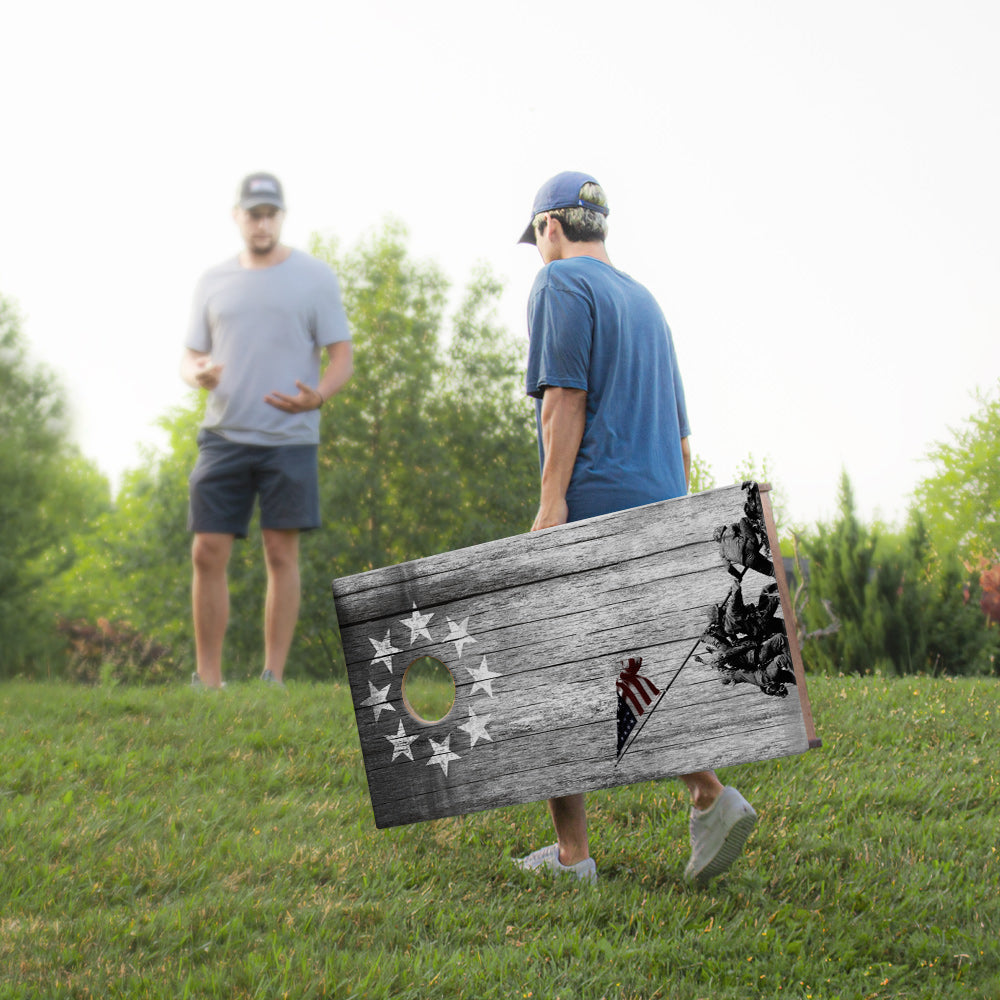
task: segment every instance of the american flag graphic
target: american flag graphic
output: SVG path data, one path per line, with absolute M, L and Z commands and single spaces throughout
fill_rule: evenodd
M 620 674 L 616 683 L 617 701 L 617 754 L 620 756 L 631 732 L 636 726 L 638 717 L 642 715 L 659 693 L 659 689 L 647 678 L 640 675 L 639 670 L 642 664 L 642 658 L 629 658 L 628 664 Z

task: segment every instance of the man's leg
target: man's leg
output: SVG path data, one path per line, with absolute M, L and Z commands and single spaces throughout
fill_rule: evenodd
M 558 842 L 560 863 L 567 866 L 575 864 L 589 857 L 589 847 L 585 801 L 583 793 L 549 799 L 548 804 Z
M 265 529 L 262 531 L 267 571 L 267 589 L 265 613 L 265 671 L 269 670 L 277 682 L 281 682 L 299 614 L 301 587 L 299 567 L 299 531 Z
M 523 858 L 516 859 L 515 863 L 523 869 L 537 871 L 553 871 L 559 874 L 572 876 L 580 880 L 592 883 L 597 881 L 596 865 L 589 855 L 586 812 L 584 794 L 549 798 L 549 808 L 557 836 L 557 843 L 537 850 Z
M 706 810 L 711 806 L 722 792 L 723 788 L 714 771 L 702 771 L 680 776 L 691 796 L 691 802 L 694 808 L 700 810 Z
M 585 796 L 580 794 L 549 799 L 548 803 L 559 846 L 559 860 L 562 865 L 572 865 L 590 856 L 585 801 Z M 696 810 L 708 810 L 724 790 L 714 771 L 703 771 L 681 776 L 691 795 L 692 804 Z
M 551 798 L 548 803 L 559 846 L 559 860 L 562 865 L 572 865 L 590 856 L 584 794 Z M 700 812 L 709 809 L 724 790 L 714 771 L 703 771 L 680 776 L 691 794 L 692 805 Z
M 220 688 L 222 683 L 222 648 L 229 617 L 229 599 L 227 567 L 234 539 L 233 534 L 195 533 L 192 549 L 192 603 L 198 676 L 205 687 Z

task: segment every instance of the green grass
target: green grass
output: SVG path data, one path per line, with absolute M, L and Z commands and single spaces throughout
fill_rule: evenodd
M 255 684 L 232 685 L 220 695 L 178 689 L 95 689 L 7 683 L 0 690 L 0 998 L 349 998 L 730 998 L 995 998 L 1000 996 L 1000 876 L 998 872 L 998 683 L 991 680 L 810 678 L 810 695 L 824 747 L 802 756 L 730 769 L 721 776 L 740 787 L 762 816 L 742 863 L 706 891 L 691 890 L 680 879 L 687 856 L 686 805 L 678 782 L 628 786 L 590 798 L 592 844 L 602 880 L 592 890 L 519 872 L 507 860 L 551 840 L 545 809 L 538 804 L 383 831 L 374 829 L 348 695 L 344 688 L 290 683 L 287 695 Z

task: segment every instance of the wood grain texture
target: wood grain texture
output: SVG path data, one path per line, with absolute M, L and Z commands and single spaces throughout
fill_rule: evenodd
M 787 628 L 797 684 L 788 697 L 768 696 L 751 683 L 727 684 L 707 659 L 703 637 L 710 611 L 724 600 L 734 582 L 713 535 L 718 527 L 740 521 L 747 492 L 734 486 L 438 555 L 336 580 L 332 587 L 376 824 L 384 827 L 803 752 L 814 734 L 794 628 Z M 442 661 L 455 679 L 456 702 L 447 716 L 434 724 L 415 719 L 404 705 L 401 686 L 407 665 L 425 655 Z M 617 755 L 617 678 L 629 657 L 642 657 L 641 674 L 662 690 L 675 678 L 620 760 Z M 751 571 L 742 579 L 743 600 L 750 604 L 773 579 Z M 786 591 L 781 597 L 784 619 L 792 614 Z

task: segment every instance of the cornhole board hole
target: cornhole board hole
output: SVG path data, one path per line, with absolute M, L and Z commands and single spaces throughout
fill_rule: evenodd
M 332 586 L 375 821 L 380 828 L 805 752 L 816 741 L 790 601 L 778 546 L 766 485 L 745 483 L 458 550 L 335 580 Z M 409 710 L 403 683 L 409 665 L 426 656 L 440 661 L 454 680 L 455 702 L 443 719 L 428 723 Z

